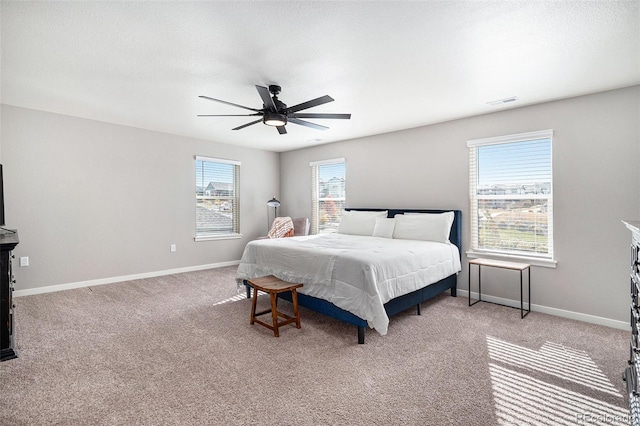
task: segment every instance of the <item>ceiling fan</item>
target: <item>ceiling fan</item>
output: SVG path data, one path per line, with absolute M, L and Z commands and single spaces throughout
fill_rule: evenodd
M 202 117 L 219 117 L 242 116 L 252 116 L 261 117 L 256 120 L 242 125 L 231 130 L 239 130 L 257 123 L 262 122 L 267 125 L 276 127 L 280 134 L 287 134 L 285 126 L 288 122 L 320 130 L 327 130 L 328 127 L 316 124 L 308 121 L 302 120 L 303 118 L 326 119 L 350 119 L 351 114 L 319 113 L 298 113 L 300 111 L 334 101 L 334 99 L 327 95 L 290 107 L 289 107 L 276 97 L 281 92 L 281 87 L 277 85 L 271 85 L 267 88 L 256 84 L 256 88 L 263 102 L 263 107 L 259 109 L 252 108 L 205 96 L 198 96 L 201 98 L 226 104 L 253 111 L 255 113 L 242 115 L 214 115 L 202 114 L 197 116 Z

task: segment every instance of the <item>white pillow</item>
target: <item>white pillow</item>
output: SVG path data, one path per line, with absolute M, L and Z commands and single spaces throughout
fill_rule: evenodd
M 374 230 L 376 218 L 383 218 L 387 217 L 388 211 L 358 211 L 353 210 L 349 211 L 343 211 L 337 233 L 344 234 L 357 235 L 372 236 Z
M 376 237 L 389 238 L 393 238 L 393 233 L 395 226 L 395 218 L 390 218 L 376 217 L 375 224 L 372 236 Z
M 432 214 L 428 213 L 424 214 L 395 215 L 396 222 L 393 234 L 393 238 L 398 239 L 407 239 L 433 241 L 445 243 L 449 241 L 450 232 L 454 217 L 454 212 L 445 212 L 447 213 Z

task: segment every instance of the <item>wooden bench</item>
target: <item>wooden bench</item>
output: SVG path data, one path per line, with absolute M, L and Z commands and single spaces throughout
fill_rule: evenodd
M 295 322 L 296 328 L 301 329 L 297 293 L 296 289 L 302 287 L 304 284 L 295 284 L 283 281 L 271 275 L 265 277 L 255 278 L 247 280 L 248 284 L 254 289 L 250 320 L 250 324 L 258 323 L 274 331 L 274 337 L 279 337 L 279 327 Z M 294 315 L 293 317 L 277 311 L 277 305 L 278 293 L 291 292 Z M 258 291 L 270 294 L 270 302 L 271 308 L 262 312 L 256 313 Z M 272 324 L 265 323 L 255 317 L 268 313 L 272 313 Z M 278 317 L 284 318 L 284 321 L 278 321 Z

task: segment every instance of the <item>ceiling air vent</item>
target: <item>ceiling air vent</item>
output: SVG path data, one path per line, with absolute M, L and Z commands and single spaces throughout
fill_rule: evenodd
M 510 103 L 517 101 L 519 99 L 515 96 L 511 97 L 498 100 L 487 102 L 488 105 L 496 106 Z

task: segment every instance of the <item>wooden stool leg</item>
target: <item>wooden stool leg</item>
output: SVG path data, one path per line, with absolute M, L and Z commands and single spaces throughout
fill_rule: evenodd
M 250 324 L 253 325 L 255 321 L 255 314 L 257 302 L 258 294 L 258 290 L 254 288 L 254 295 L 252 300 L 252 304 L 250 320 Z
M 279 337 L 278 321 L 277 316 L 277 304 L 276 297 L 277 299 L 277 294 L 273 292 L 270 293 L 271 305 L 271 310 L 273 323 L 274 333 L 275 337 Z
M 294 312 L 296 319 L 296 328 L 300 329 L 301 328 L 299 311 L 298 304 L 297 292 L 295 288 L 291 291 L 292 295 L 292 299 Z

